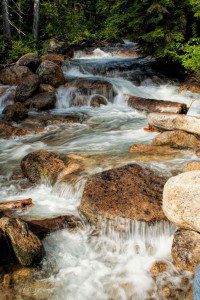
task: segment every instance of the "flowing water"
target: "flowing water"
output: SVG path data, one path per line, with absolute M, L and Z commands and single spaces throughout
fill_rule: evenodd
M 38 218 L 63 215 L 71 213 L 78 215 L 78 208 L 87 177 L 101 171 L 138 160 L 128 152 L 131 144 L 144 143 L 150 143 L 156 134 L 143 131 L 147 123 L 147 116 L 142 113 L 129 108 L 127 104 L 128 95 L 134 95 L 153 99 L 177 101 L 189 104 L 191 98 L 196 99 L 188 114 L 200 115 L 200 100 L 199 95 L 187 93 L 178 94 L 178 86 L 175 81 L 168 80 L 149 66 L 150 59 L 128 56 L 114 49 L 105 50 L 97 49 L 88 53 L 82 52 L 77 53 L 73 61 L 64 65 L 63 70 L 67 79 L 78 82 L 82 79 L 93 80 L 105 80 L 113 85 L 113 92 L 105 90 L 101 93 L 109 100 L 108 105 L 97 108 L 91 108 L 89 104 L 91 99 L 96 93 L 87 91 L 87 95 L 80 93 L 76 86 L 60 87 L 57 91 L 57 105 L 51 114 L 60 114 L 64 115 L 74 113 L 87 119 L 82 124 L 73 124 L 50 125 L 43 131 L 37 134 L 13 138 L 6 140 L 0 140 L 0 197 L 2 201 L 31 197 L 34 203 L 34 207 L 24 213 L 27 217 Z M 165 299 L 164 292 L 168 287 L 174 294 L 173 299 L 184 299 L 189 286 L 191 274 L 187 272 L 178 272 L 174 267 L 171 261 L 170 251 L 175 227 L 167 222 L 157 224 L 149 226 L 141 222 L 131 222 L 126 219 L 123 233 L 118 231 L 112 224 L 103 224 L 98 235 L 93 234 L 93 229 L 86 222 L 84 230 L 76 233 L 71 233 L 67 230 L 62 230 L 52 234 L 45 239 L 46 258 L 43 262 L 43 268 L 51 268 L 51 275 L 49 280 L 52 284 L 52 299 L 83 300 L 126 299 Z M 86 167 L 85 172 L 70 182 L 57 182 L 53 187 L 47 181 L 24 190 L 15 180 L 9 180 L 12 171 L 19 167 L 20 160 L 27 154 L 38 149 L 43 149 L 60 152 L 71 155 L 77 155 L 83 159 Z M 155 160 L 138 163 L 147 165 L 161 173 L 170 175 L 179 170 L 187 162 L 198 158 L 191 153 L 180 158 L 173 158 L 160 161 Z M 156 261 L 162 261 L 168 264 L 168 270 L 154 279 L 151 274 L 150 269 Z M 1 110 L 12 101 L 7 95 L 12 95 L 15 87 L 8 87 L 6 96 L 0 97 Z M 71 105 L 74 97 L 81 99 L 85 105 L 75 107 Z M 126 50 L 135 45 L 126 41 Z M 83 99 L 87 96 L 87 102 Z

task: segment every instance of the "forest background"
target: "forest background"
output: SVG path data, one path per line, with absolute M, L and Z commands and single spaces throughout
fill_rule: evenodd
M 66 0 L 1 0 L 0 31 L 0 63 L 9 63 L 16 60 L 25 53 L 32 52 L 47 53 L 50 41 L 53 41 L 62 47 L 64 45 L 68 47 L 76 46 L 83 43 L 90 45 L 103 43 L 116 42 L 123 38 L 129 39 L 138 43 L 144 55 L 149 55 L 155 57 L 158 62 L 171 66 L 173 65 L 184 70 L 185 73 L 197 80 L 200 78 L 200 0 L 98 0 L 80 0 L 76 1 Z

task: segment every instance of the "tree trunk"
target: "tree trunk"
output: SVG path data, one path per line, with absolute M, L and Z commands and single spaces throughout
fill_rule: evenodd
M 10 26 L 9 15 L 8 0 L 2 0 L 3 17 L 3 31 L 5 36 L 9 39 L 11 38 L 11 30 Z
M 39 12 L 40 0 L 34 0 L 34 10 L 33 15 L 34 13 L 33 18 L 33 35 L 35 40 L 37 41 L 38 39 L 39 22 Z

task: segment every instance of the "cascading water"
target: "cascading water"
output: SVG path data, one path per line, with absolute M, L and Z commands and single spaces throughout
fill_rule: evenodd
M 57 105 L 51 114 L 68 114 L 75 113 L 88 118 L 83 124 L 50 125 L 44 131 L 37 134 L 0 141 L 0 163 L 1 167 L 0 178 L 0 199 L 7 201 L 12 199 L 32 197 L 35 206 L 25 213 L 27 217 L 41 218 L 69 214 L 78 214 L 78 207 L 80 203 L 84 186 L 88 176 L 119 165 L 138 160 L 129 154 L 128 150 L 130 145 L 136 143 L 149 143 L 156 134 L 146 132 L 142 129 L 146 126 L 146 115 L 131 109 L 127 106 L 127 95 L 133 95 L 162 100 L 180 101 L 189 104 L 191 96 L 196 99 L 190 110 L 190 114 L 200 115 L 200 104 L 198 95 L 187 93 L 178 94 L 178 87 L 166 81 L 159 85 L 151 78 L 144 80 L 139 87 L 125 78 L 120 68 L 116 71 L 117 77 L 108 70 L 103 76 L 96 73 L 98 69 L 114 62 L 117 67 L 131 61 L 130 57 L 124 58 L 98 50 L 89 55 L 77 54 L 74 61 L 62 67 L 67 79 L 79 81 L 80 79 L 103 80 L 109 83 L 113 88 L 113 96 L 108 105 L 97 108 L 91 108 L 88 101 L 81 106 L 73 106 L 72 101 L 76 98 L 83 98 L 85 91 L 72 84 L 66 87 L 60 87 L 57 91 Z M 170 250 L 175 227 L 166 222 L 149 226 L 141 222 L 130 222 L 126 220 L 122 231 L 118 231 L 112 224 L 102 225 L 101 231 L 96 234 L 88 224 L 81 232 L 71 233 L 66 230 L 59 231 L 48 236 L 45 241 L 47 255 L 43 263 L 43 268 L 51 268 L 52 298 L 57 299 L 99 300 L 110 299 L 116 300 L 163 299 L 163 289 L 168 288 L 180 299 L 184 299 L 184 295 L 188 290 L 191 277 L 190 273 L 177 271 L 171 263 Z M 79 174 L 71 181 L 64 182 L 59 181 L 52 187 L 47 181 L 25 190 L 14 181 L 9 179 L 12 172 L 19 164 L 22 158 L 28 153 L 38 149 L 44 149 L 69 154 L 76 154 L 80 156 L 85 166 L 84 174 Z M 197 158 L 190 155 L 184 157 L 161 162 L 147 162 L 146 164 L 164 174 L 173 172 L 182 167 L 185 162 Z M 153 279 L 150 269 L 157 260 L 167 263 L 167 271 Z M 0 99 L 1 109 L 5 106 L 3 95 Z M 108 99 L 107 90 L 101 94 Z M 96 90 L 90 92 L 90 97 L 96 94 Z

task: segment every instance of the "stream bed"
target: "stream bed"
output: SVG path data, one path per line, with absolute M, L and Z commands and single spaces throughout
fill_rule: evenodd
M 37 134 L 13 138 L 6 140 L 0 140 L 0 197 L 2 201 L 27 198 L 32 198 L 34 205 L 31 209 L 23 213 L 27 218 L 44 218 L 70 214 L 79 215 L 78 209 L 86 180 L 88 176 L 108 169 L 134 162 L 146 165 L 164 175 L 171 176 L 178 173 L 187 162 L 197 159 L 196 155 L 188 154 L 183 157 L 151 160 L 138 158 L 129 153 L 129 147 L 133 144 L 149 144 L 157 134 L 144 131 L 143 128 L 147 126 L 147 117 L 144 113 L 131 109 L 127 104 L 127 95 L 134 95 L 152 99 L 176 101 L 185 103 L 189 105 L 191 98 L 196 100 L 189 110 L 189 114 L 200 116 L 200 96 L 186 92 L 178 93 L 178 86 L 177 81 L 168 79 L 151 68 L 149 64 L 150 59 L 137 57 L 137 48 L 134 56 L 128 56 L 126 52 L 117 52 L 114 48 L 90 50 L 90 53 L 78 52 L 72 62 L 62 65 L 65 76 L 71 80 L 90 79 L 103 79 L 112 84 L 115 96 L 110 96 L 108 105 L 97 108 L 91 108 L 87 102 L 82 106 L 71 107 L 72 96 L 77 93 L 76 87 L 58 88 L 56 108 L 50 113 L 55 114 L 71 114 L 75 113 L 87 117 L 86 121 L 78 124 L 49 125 L 44 131 Z M 189 272 L 178 272 L 172 263 L 170 252 L 175 226 L 167 222 L 161 222 L 150 226 L 142 222 L 133 222 L 126 220 L 123 232 L 119 232 L 110 224 L 102 225 L 100 232 L 95 235 L 94 230 L 84 219 L 85 225 L 84 230 L 74 233 L 64 230 L 50 234 L 44 241 L 46 255 L 41 268 L 50 270 L 48 280 L 51 284 L 50 296 L 46 296 L 46 290 L 34 291 L 36 299 L 83 300 L 129 300 L 152 299 L 185 299 L 191 284 L 192 277 Z M 9 180 L 11 174 L 19 165 L 21 160 L 26 154 L 39 149 L 44 149 L 82 157 L 85 164 L 85 172 L 70 182 L 58 182 L 52 187 L 48 181 L 27 189 L 22 189 L 17 183 Z M 168 266 L 167 271 L 154 278 L 150 271 L 156 261 L 165 262 Z M 4 106 L 4 99 L 0 99 L 1 111 Z M 135 45 L 127 42 L 127 50 Z M 104 97 L 109 97 L 106 90 Z M 168 293 L 170 288 L 172 298 Z

